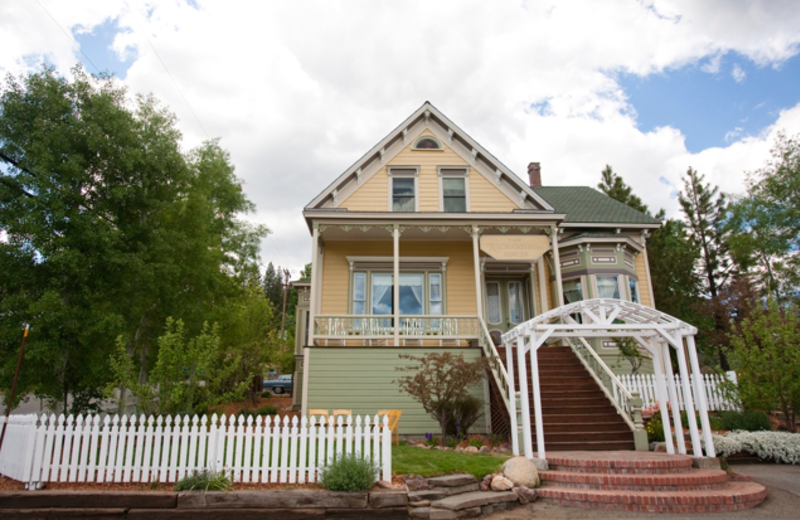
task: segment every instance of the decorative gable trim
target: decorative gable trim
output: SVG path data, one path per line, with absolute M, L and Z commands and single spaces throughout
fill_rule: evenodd
M 424 104 L 336 179 L 306 206 L 305 210 L 335 208 L 339 202 L 344 200 L 406 146 L 409 140 L 416 140 L 426 130 L 434 135 L 441 143 L 445 142 L 478 172 L 494 184 L 513 202 L 517 203 L 519 209 L 553 214 L 554 209 L 547 201 L 537 194 L 515 174 L 450 120 L 427 100 Z

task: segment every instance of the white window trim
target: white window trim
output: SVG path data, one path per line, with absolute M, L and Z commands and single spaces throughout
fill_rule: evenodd
M 388 201 L 388 211 L 393 213 L 393 178 L 414 178 L 414 212 L 419 212 L 419 166 L 395 166 L 393 167 L 387 167 L 387 173 L 389 178 Z M 401 170 L 413 170 L 415 174 L 399 173 L 393 173 L 393 171 L 398 171 Z
M 364 269 L 365 270 L 351 271 L 350 280 L 350 284 L 348 290 L 348 316 L 381 316 L 390 317 L 393 315 L 377 315 L 372 313 L 373 309 L 372 294 L 372 278 L 374 274 L 388 274 L 393 277 L 393 273 L 388 273 L 382 270 Z M 424 303 L 423 316 L 447 316 L 447 301 L 446 270 L 428 270 L 420 269 L 412 271 L 413 274 L 421 274 L 423 277 L 423 295 Z M 355 315 L 353 309 L 354 305 L 354 286 L 355 276 L 360 273 L 365 275 L 365 314 L 361 315 Z M 430 291 L 430 275 L 437 274 L 441 276 L 440 288 L 441 292 L 442 315 L 434 315 L 430 314 L 430 306 L 431 302 Z
M 445 212 L 444 205 L 443 182 L 444 178 L 464 178 L 465 198 L 465 212 L 470 212 L 470 200 L 469 177 L 469 167 L 455 166 L 438 166 L 439 192 L 440 212 Z M 462 173 L 455 173 L 458 169 L 464 172 Z M 448 172 L 448 170 L 452 171 L 453 173 Z

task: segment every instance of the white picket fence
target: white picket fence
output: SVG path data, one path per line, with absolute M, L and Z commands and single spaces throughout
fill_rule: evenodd
M 0 455 L 0 474 L 26 483 L 29 488 L 39 486 L 45 482 L 175 482 L 197 470 L 224 470 L 234 482 L 312 483 L 318 480 L 320 470 L 344 454 L 353 454 L 373 462 L 382 480 L 391 481 L 391 433 L 386 416 L 338 416 L 335 421 L 315 417 L 307 418 L 268 416 L 156 417 L 45 415 L 11 415 Z
M 703 374 L 704 385 L 708 409 L 712 411 L 741 410 L 740 405 L 725 398 L 720 388 L 726 378 L 736 384 L 736 372 L 728 371 L 725 376 L 718 374 Z M 631 374 L 618 376 L 629 391 L 640 393 L 645 408 L 655 405 L 656 401 L 656 386 L 654 374 Z M 685 410 L 683 389 L 680 377 L 675 375 L 676 392 L 680 410 Z

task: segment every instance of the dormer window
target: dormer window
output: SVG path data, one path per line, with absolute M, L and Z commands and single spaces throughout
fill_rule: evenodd
M 442 150 L 442 145 L 438 140 L 431 136 L 423 136 L 416 141 L 413 146 L 413 149 L 418 150 Z

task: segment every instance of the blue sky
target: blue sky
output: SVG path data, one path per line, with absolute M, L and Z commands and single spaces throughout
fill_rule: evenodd
M 800 57 L 795 56 L 777 66 L 759 66 L 738 53 L 728 53 L 721 58 L 718 71 L 710 72 L 706 70 L 711 64 L 710 60 L 649 76 L 621 75 L 619 81 L 637 115 L 638 127 L 643 131 L 651 131 L 657 127 L 670 126 L 680 130 L 685 135 L 687 150 L 695 153 L 711 147 L 724 147 L 740 137 L 757 135 L 777 120 L 781 110 L 795 106 L 800 100 Z M 734 70 L 738 74 L 739 82 L 734 78 Z
M 122 61 L 116 52 L 111 48 L 115 37 L 120 30 L 116 20 L 107 20 L 92 28 L 91 32 L 80 33 L 76 31 L 72 33 L 83 54 L 80 58 L 86 69 L 96 74 L 100 72 L 109 72 L 124 80 L 128 69 L 134 61 L 134 57 L 131 52 Z

